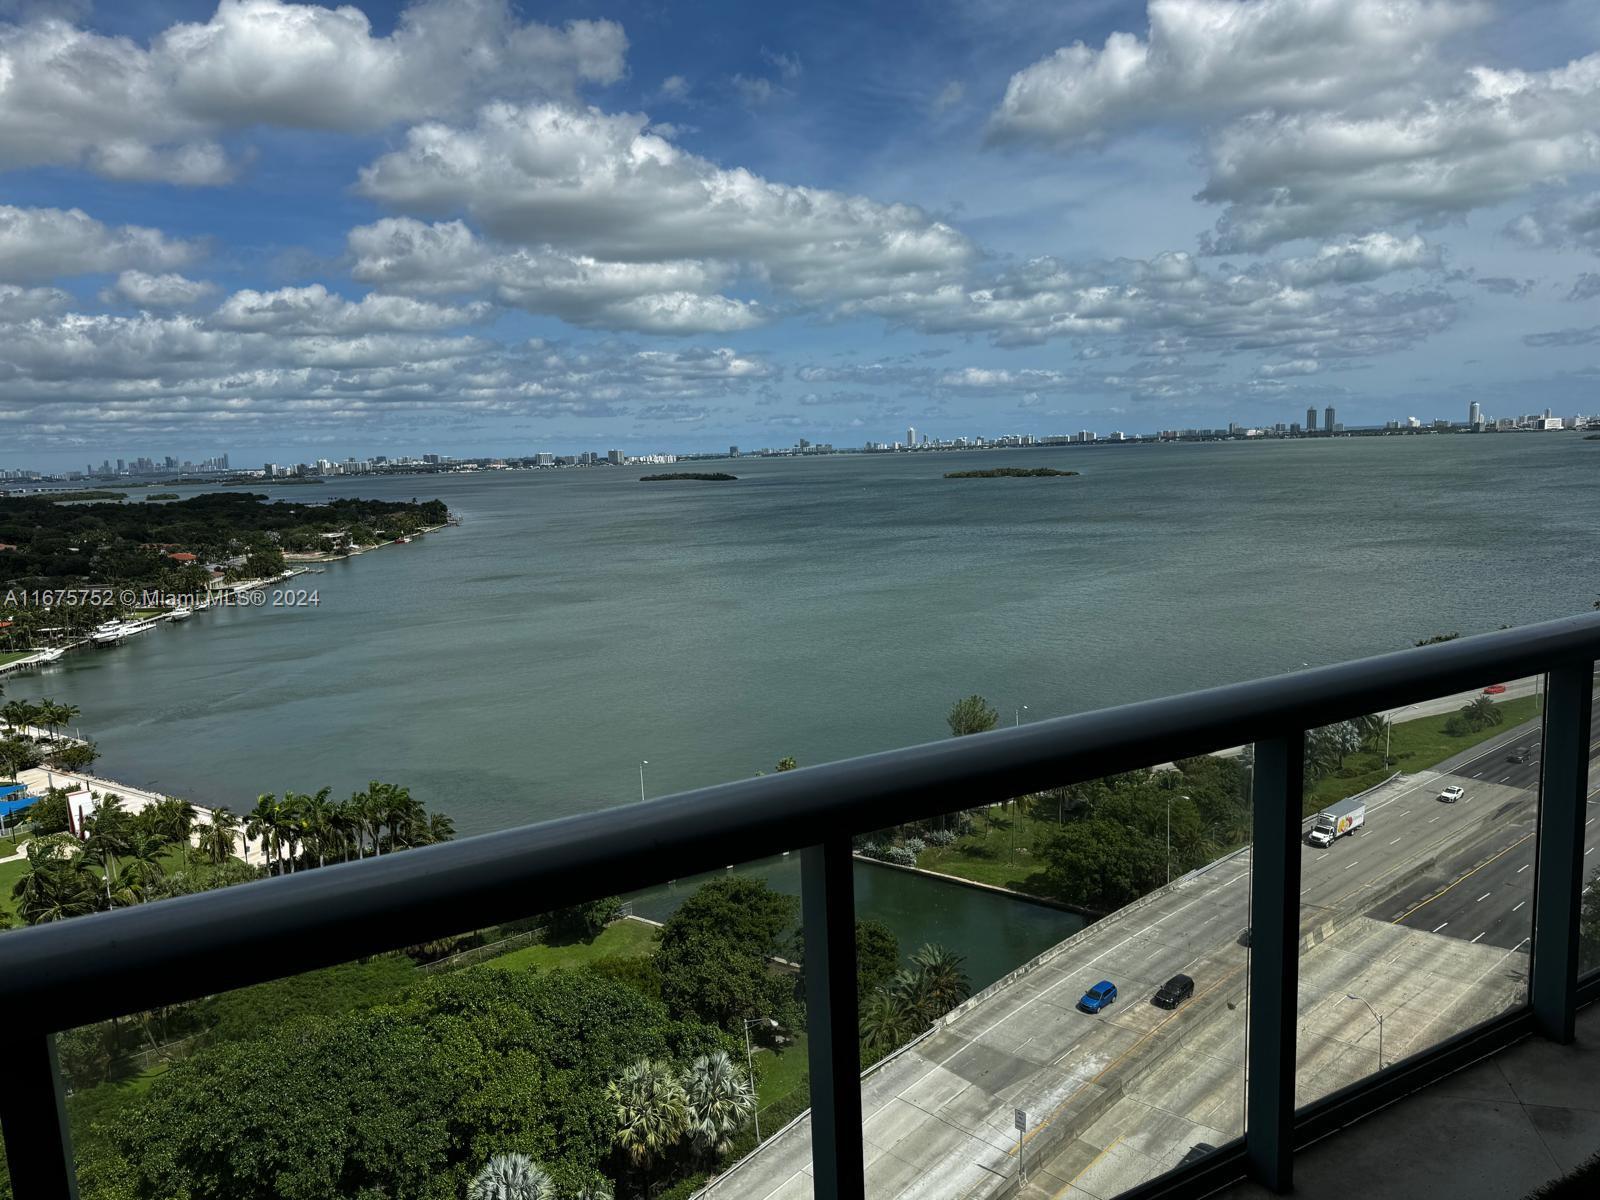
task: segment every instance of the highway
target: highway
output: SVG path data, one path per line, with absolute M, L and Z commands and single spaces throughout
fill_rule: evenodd
M 1244 1012 L 1249 851 L 1227 857 L 1086 929 L 946 1018 L 934 1032 L 879 1066 L 862 1083 L 868 1190 L 875 1200 L 987 1200 L 1014 1194 L 1018 1184 L 1015 1108 L 1028 1113 L 1026 1200 L 1107 1197 L 1171 1167 L 1196 1142 L 1222 1143 L 1241 1131 Z M 1529 850 L 1537 765 L 1505 763 L 1508 745 L 1533 743 L 1537 726 L 1508 731 L 1432 770 L 1396 780 L 1370 796 L 1366 826 L 1324 850 L 1302 847 L 1301 1103 L 1352 1081 L 1377 1066 L 1376 1022 L 1352 991 L 1384 1015 L 1385 1060 L 1391 1062 L 1521 1001 L 1526 989 L 1528 908 L 1517 896 L 1531 872 L 1518 869 Z M 801 1119 L 708 1187 L 706 1200 L 804 1200 L 811 1192 L 809 1118 Z M 1196 996 L 1174 1013 L 1152 1007 L 1148 998 L 1165 979 L 1181 970 L 1196 979 Z M 1117 1004 L 1096 1018 L 1075 1011 L 1077 996 L 1098 978 L 1111 978 L 1122 992 Z M 1468 790 L 1460 804 L 1440 804 L 1437 791 L 1455 781 Z

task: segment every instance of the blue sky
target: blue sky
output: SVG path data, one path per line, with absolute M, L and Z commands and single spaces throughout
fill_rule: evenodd
M 433 451 L 456 454 L 892 441 L 910 424 L 939 436 L 1276 423 L 1331 402 L 1347 424 L 1463 415 L 1473 399 L 1492 414 L 1600 411 L 1600 10 L 1590 3 L 1494 4 L 1451 0 L 1157 0 L 1153 3 L 820 5 L 530 4 L 461 0 L 331 7 L 269 0 L 103 5 L 0 0 L 0 466 L 71 466 L 104 457 L 231 452 L 237 461 Z

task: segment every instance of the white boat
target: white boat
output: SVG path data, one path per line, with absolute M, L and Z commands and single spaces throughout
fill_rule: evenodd
M 91 638 L 98 644 L 105 645 L 119 642 L 128 635 L 128 623 L 120 620 L 112 620 L 100 624 L 91 633 Z
M 188 619 L 192 614 L 192 609 L 185 606 L 180 606 L 172 609 L 167 613 L 168 619 L 175 621 L 180 621 Z
M 50 648 L 34 651 L 36 662 L 51 662 L 55 661 L 63 656 L 66 651 L 62 648 Z

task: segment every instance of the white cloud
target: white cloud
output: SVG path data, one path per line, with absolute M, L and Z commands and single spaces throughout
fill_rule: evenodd
M 394 208 L 424 213 L 465 212 L 500 244 L 527 249 L 538 271 L 503 261 L 486 269 L 465 225 L 434 226 L 430 234 L 399 221 L 382 222 L 352 236 L 361 278 L 425 291 L 435 276 L 460 281 L 462 256 L 475 263 L 468 276 L 489 270 L 503 288 L 520 275 L 537 311 L 558 311 L 550 296 L 582 298 L 630 289 L 640 295 L 695 294 L 708 302 L 686 307 L 678 300 L 629 305 L 633 315 L 690 312 L 690 324 L 716 320 L 718 329 L 743 327 L 761 318 L 748 303 L 716 293 L 725 281 L 742 275 L 808 305 L 908 288 L 920 290 L 959 278 L 976 251 L 962 234 L 913 206 L 884 204 L 844 193 L 774 183 L 746 170 L 725 169 L 684 151 L 648 127 L 645 117 L 544 105 L 488 105 L 468 130 L 432 122 L 410 130 L 405 149 L 384 156 L 361 172 L 360 190 Z M 665 268 L 684 281 L 668 287 L 655 278 Z
M 506 0 L 422 0 L 405 9 L 393 33 L 377 37 L 361 9 L 270 0 L 222 0 L 209 21 L 174 24 L 143 46 L 128 38 L 104 36 L 47 15 L 0 27 L 0 161 L 11 168 L 55 164 L 83 165 L 114 178 L 205 184 L 224 182 L 234 171 L 215 139 L 220 132 L 254 126 L 365 131 L 450 112 L 490 95 L 566 95 L 581 81 L 612 82 L 622 75 L 626 41 L 620 26 L 610 21 L 573 20 L 560 28 L 518 20 Z
M 1199 122 L 1218 114 L 1324 105 L 1362 96 L 1375 87 L 1413 78 L 1436 40 L 1479 23 L 1487 16 L 1485 4 L 1410 0 L 1150 0 L 1148 39 L 1124 32 L 1112 33 L 1099 51 L 1076 42 L 1012 76 L 989 130 L 996 140 L 1029 140 L 1062 147 L 1099 141 L 1140 121 L 1174 119 Z
M 1600 255 L 1600 191 L 1585 194 L 1558 198 L 1512 220 L 1506 225 L 1504 233 L 1526 246 L 1537 248 L 1565 248 L 1571 244 Z
M 245 289 L 230 295 L 206 321 L 212 328 L 243 331 L 313 334 L 359 335 L 377 332 L 415 332 L 451 329 L 483 319 L 489 309 L 486 303 L 454 308 L 396 295 L 367 294 L 359 301 L 350 301 L 329 291 L 321 283 L 303 287 L 287 287 L 269 293 Z
M 29 288 L 8 284 L 0 284 L 0 325 L 39 317 L 65 308 L 70 302 L 70 296 L 60 289 L 44 287 Z
M 1261 379 L 1275 379 L 1296 376 L 1306 376 L 1318 373 L 1321 368 L 1320 363 L 1315 359 L 1304 358 L 1285 361 L 1263 363 L 1257 367 L 1255 374 Z
M 162 271 L 181 266 L 197 258 L 201 250 L 195 243 L 175 240 L 155 229 L 133 225 L 107 226 L 79 209 L 34 208 L 0 205 L 0 280 L 26 283 L 127 269 Z
M 126 301 L 142 308 L 180 308 L 192 306 L 216 291 L 215 285 L 204 281 L 195 281 L 176 273 L 152 274 L 138 270 L 123 270 L 113 284 L 102 293 L 102 300 L 108 303 Z
M 781 90 L 770 80 L 764 77 L 735 74 L 730 80 L 741 100 L 747 107 L 758 108 L 767 105 Z
M 1439 247 L 1430 245 L 1419 235 L 1401 237 L 1383 231 L 1335 243 L 1322 245 L 1313 256 L 1287 259 L 1277 267 L 1280 278 L 1297 287 L 1307 287 L 1329 282 L 1353 283 L 1371 281 L 1391 272 L 1415 269 L 1437 269 L 1442 265 Z
M 943 86 L 933 100 L 931 107 L 935 114 L 943 113 L 961 103 L 965 95 L 965 85 L 959 81 L 950 81 Z
M 1207 145 L 1208 180 L 1198 198 L 1227 206 L 1208 247 L 1218 252 L 1257 251 L 1292 239 L 1413 221 L 1428 223 L 1513 199 L 1536 185 L 1600 167 L 1600 53 L 1545 72 L 1471 70 L 1455 92 L 1375 115 L 1333 112 L 1249 117 L 1219 132 Z
M 687 99 L 691 90 L 690 84 L 684 76 L 675 74 L 667 77 L 663 80 L 658 93 L 661 98 L 671 101 L 681 102 Z

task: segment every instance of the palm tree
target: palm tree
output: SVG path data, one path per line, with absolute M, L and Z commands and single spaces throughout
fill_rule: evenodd
M 753 1117 L 756 1101 L 754 1091 L 745 1072 L 736 1066 L 726 1051 L 719 1050 L 697 1057 L 683 1081 L 686 1103 L 687 1128 L 698 1150 L 709 1158 L 729 1150 L 733 1138 Z
M 236 842 L 236 834 L 240 826 L 239 818 L 224 806 L 211 809 L 211 820 L 199 827 L 199 850 L 215 865 L 219 865 L 232 855 Z
M 1481 695 L 1461 708 L 1460 712 L 1472 729 L 1482 729 L 1501 724 L 1505 718 L 1501 709 L 1489 696 Z
M 27 846 L 28 872 L 14 882 L 11 893 L 20 916 L 30 925 L 52 922 L 92 913 L 100 907 L 99 882 L 89 868 L 84 855 L 62 840 L 47 837 L 34 839 Z
M 386 815 L 386 797 L 390 786 L 374 780 L 369 782 L 367 789 L 352 799 L 359 799 L 361 817 L 364 828 L 370 835 L 375 856 L 381 854 L 381 834 Z
M 428 814 L 425 830 L 426 834 L 426 844 L 436 844 L 453 840 L 456 833 L 452 818 L 443 813 L 435 812 Z
M 879 988 L 869 995 L 862 1006 L 859 1021 L 864 1050 L 874 1060 L 895 1049 L 910 1039 L 912 1032 L 908 1025 L 905 1007 L 885 988 Z
M 148 896 L 151 886 L 166 874 L 159 857 L 168 844 L 157 834 L 133 830 L 124 841 L 120 857 L 112 857 L 107 868 L 106 877 L 108 902 L 111 907 L 126 907 L 143 902 Z
M 548 1173 L 527 1155 L 513 1152 L 493 1155 L 467 1186 L 467 1200 L 546 1200 L 554 1195 L 553 1183 Z
M 279 845 L 282 821 L 281 807 L 274 793 L 259 794 L 255 808 L 246 816 L 244 828 L 246 838 L 260 843 L 262 851 L 274 873 L 278 873 Z
M 575 1200 L 614 1200 L 614 1191 L 609 1182 L 602 1177 L 589 1180 L 579 1187 L 575 1194 Z
M 912 957 L 919 977 L 919 989 L 938 1014 L 946 1013 L 964 1001 L 971 993 L 970 981 L 963 967 L 964 958 L 941 945 L 927 943 Z
M 27 728 L 36 726 L 40 719 L 41 711 L 39 706 L 22 699 L 7 701 L 0 709 L 0 717 L 14 734 L 22 734 Z
M 384 822 L 389 828 L 391 848 L 408 847 L 419 843 L 418 827 L 424 824 L 425 812 L 422 805 L 411 796 L 408 788 L 395 785 L 384 785 L 385 791 L 383 808 Z
M 315 848 L 319 867 L 326 865 L 327 851 L 335 835 L 335 805 L 330 802 L 331 788 L 324 786 L 316 794 L 301 797 L 300 818 L 308 845 Z
M 280 805 L 279 838 L 287 847 L 286 860 L 289 874 L 295 871 L 299 848 L 307 832 L 304 814 L 305 806 L 311 797 L 286 790 Z
M 644 1174 L 648 1194 L 650 1169 L 684 1135 L 687 1117 L 686 1097 L 683 1088 L 668 1064 L 648 1058 L 641 1058 L 623 1070 L 622 1075 L 608 1085 L 608 1098 L 613 1106 L 617 1125 L 613 1140 L 625 1153 L 632 1164 Z
M 78 706 L 60 703 L 45 698 L 39 707 L 39 721 L 49 729 L 54 740 L 59 729 L 71 724 L 82 712 Z
M 187 845 L 195 822 L 197 813 L 193 804 L 185 800 L 169 797 L 159 801 L 147 811 L 150 827 L 170 845 Z
M 338 843 L 342 861 L 347 861 L 353 847 L 360 852 L 361 823 L 356 799 L 353 795 L 350 800 L 335 803 L 331 806 L 330 825 L 330 837 Z

